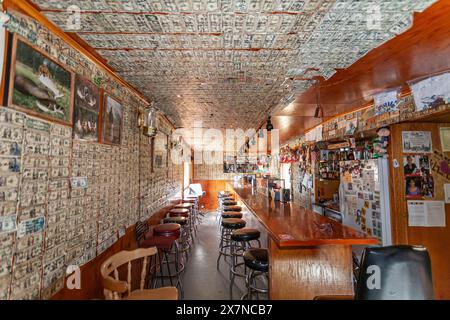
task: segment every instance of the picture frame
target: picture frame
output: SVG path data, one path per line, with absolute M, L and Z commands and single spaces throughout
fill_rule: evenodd
M 73 97 L 75 73 L 70 69 L 49 56 L 46 52 L 32 44 L 21 36 L 14 35 L 12 47 L 11 66 L 10 78 L 8 92 L 8 106 L 12 108 L 43 119 L 67 125 L 72 125 L 73 107 L 74 101 Z
M 159 131 L 152 141 L 153 145 L 152 159 L 153 163 L 153 171 L 158 170 L 164 169 L 168 167 L 168 159 L 169 149 L 168 145 L 169 141 L 169 135 L 163 132 Z
M 102 123 L 101 130 L 101 142 L 105 144 L 114 145 L 121 145 L 122 140 L 123 128 L 123 107 L 121 103 L 110 95 L 105 93 L 103 96 L 103 104 L 101 112 Z
M 78 75 L 75 75 L 74 94 L 73 126 L 73 138 L 79 140 L 94 142 L 98 142 L 100 130 L 100 115 L 101 97 L 100 88 L 90 81 Z

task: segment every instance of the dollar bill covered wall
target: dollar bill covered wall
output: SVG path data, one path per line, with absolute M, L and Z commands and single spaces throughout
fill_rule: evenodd
M 146 107 L 145 103 L 105 72 L 38 23 L 18 13 L 10 13 L 10 19 L 6 26 L 9 32 L 17 34 L 81 77 L 86 78 L 119 101 L 123 107 L 121 142 L 116 145 L 74 139 L 72 126 L 59 124 L 4 106 L 0 108 L 0 299 L 47 299 L 63 288 L 65 272 L 68 265 L 82 265 L 90 261 L 113 245 L 127 228 L 138 221 L 147 219 L 155 212 L 168 204 L 168 200 L 181 190 L 182 176 L 182 165 L 175 165 L 168 159 L 165 166 L 155 168 L 152 162 L 151 139 L 141 134 L 137 122 L 138 111 Z M 170 147 L 171 124 L 161 116 L 159 129 L 168 135 L 166 149 Z

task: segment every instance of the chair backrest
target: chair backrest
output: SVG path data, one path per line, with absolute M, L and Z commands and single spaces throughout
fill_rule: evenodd
M 430 257 L 426 248 L 420 246 L 416 246 L 398 245 L 400 246 L 378 247 L 370 247 L 365 249 L 362 256 L 359 276 L 356 291 L 355 299 L 360 300 L 430 300 L 434 298 Z
M 138 221 L 135 228 L 136 230 L 136 240 L 139 244 L 139 242 L 149 230 L 149 226 L 148 226 L 147 222 Z
M 143 259 L 143 261 L 140 278 L 140 290 L 144 289 L 150 258 L 157 253 L 157 249 L 154 247 L 149 248 L 142 248 L 131 251 L 122 251 L 110 257 L 102 263 L 100 270 L 105 297 L 108 300 L 120 300 L 125 292 L 128 296 L 131 292 L 132 270 L 132 261 L 140 259 Z M 125 281 L 119 279 L 119 273 L 118 268 L 126 264 L 127 264 L 127 280 Z

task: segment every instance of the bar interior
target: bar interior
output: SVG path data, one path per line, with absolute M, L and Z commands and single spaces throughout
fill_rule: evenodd
M 450 300 L 450 0 L 113 0 L 3 0 L 0 15 L 0 300 Z

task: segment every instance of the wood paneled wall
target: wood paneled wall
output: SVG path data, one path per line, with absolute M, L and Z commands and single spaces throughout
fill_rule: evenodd
M 227 180 L 194 180 L 193 183 L 197 183 L 201 184 L 202 188 L 206 193 L 205 196 L 200 199 L 200 205 L 204 205 L 206 210 L 213 210 L 217 208 L 217 193 L 222 190 L 227 190 Z
M 126 234 L 122 237 L 111 247 L 91 261 L 80 268 L 81 274 L 81 288 L 71 290 L 67 288 L 67 278 L 65 281 L 65 287 L 52 297 L 52 300 L 81 300 L 104 299 L 102 283 L 100 272 L 100 268 L 102 263 L 111 256 L 123 250 L 132 250 L 138 247 L 136 240 L 135 226 L 131 226 L 126 230 Z M 170 205 L 156 212 L 147 222 L 150 225 L 154 225 L 159 224 L 161 220 L 174 205 Z
M 391 143 L 390 147 L 391 175 L 391 200 L 393 239 L 396 244 L 422 245 L 428 248 L 431 258 L 433 275 L 436 299 L 450 299 L 450 204 L 445 204 L 446 214 L 446 227 L 408 227 L 408 219 L 407 200 L 405 194 L 405 183 L 403 167 L 402 131 L 430 131 L 432 135 L 432 140 L 433 150 L 441 151 L 441 145 L 439 127 L 450 127 L 450 123 L 404 123 L 391 126 Z M 432 171 L 434 182 L 435 196 L 433 200 L 444 200 L 443 183 L 450 183 L 441 176 Z M 398 168 L 394 168 L 391 162 L 395 159 L 401 164 Z M 431 161 L 433 159 L 432 154 L 428 154 Z M 445 153 L 446 157 L 450 157 L 450 153 Z

